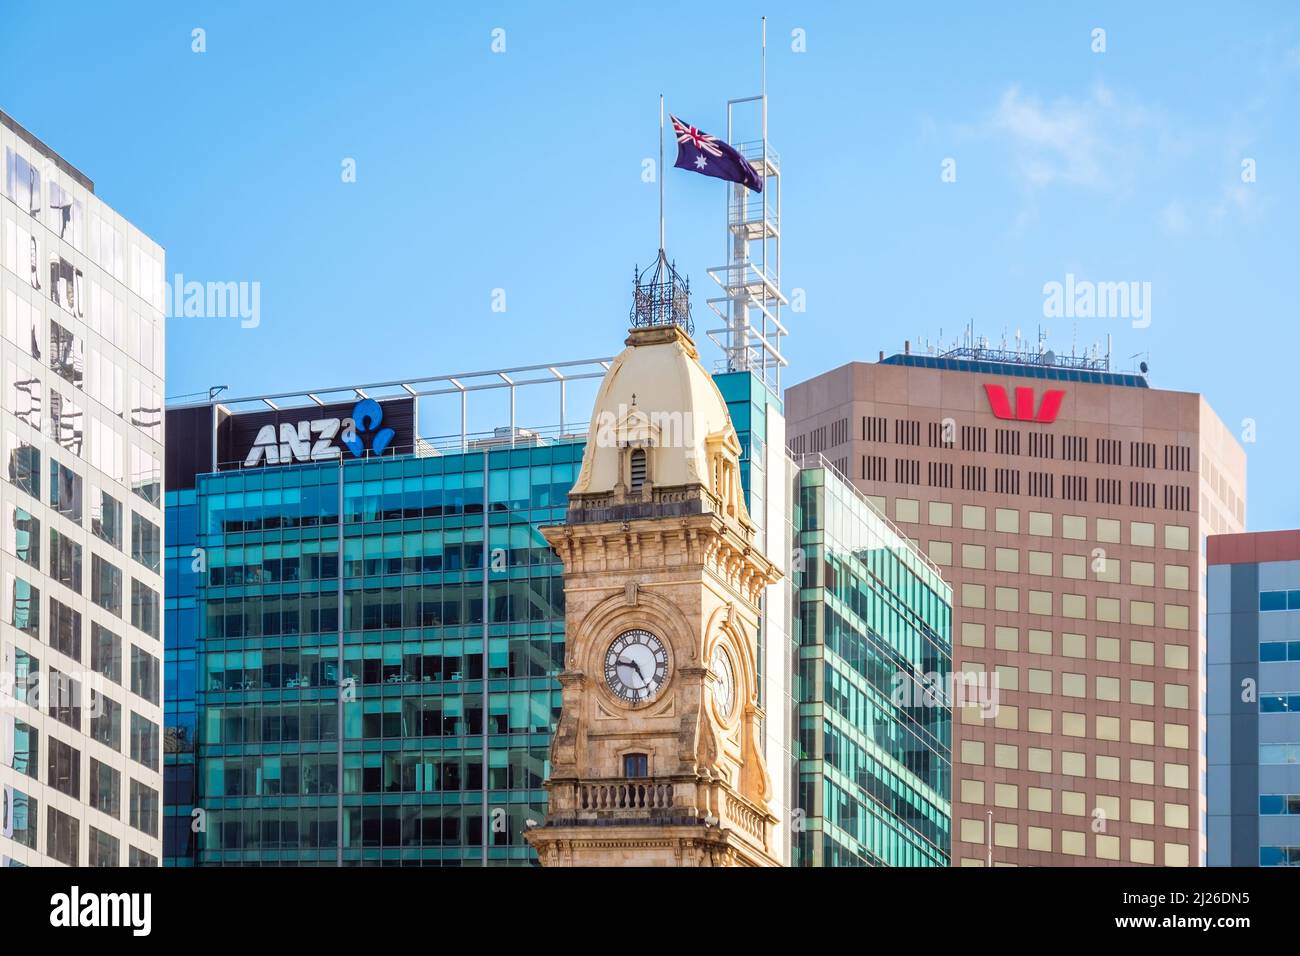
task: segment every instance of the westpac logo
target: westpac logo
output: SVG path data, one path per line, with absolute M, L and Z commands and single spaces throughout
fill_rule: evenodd
M 1009 420 L 1030 421 L 1047 424 L 1055 421 L 1065 394 L 1064 390 L 1049 389 L 1045 392 L 1036 412 L 1033 387 L 1015 387 L 1015 406 L 1013 410 L 1005 388 L 1001 385 L 985 384 L 984 388 L 994 415 L 1000 419 Z
M 382 426 L 383 408 L 376 400 L 367 398 L 355 404 L 350 418 L 326 418 L 280 423 L 278 435 L 274 424 L 267 424 L 260 429 L 244 462 L 244 467 L 253 467 L 263 463 L 270 465 L 325 461 L 341 458 L 342 449 L 335 443 L 336 439 L 356 457 L 363 457 L 368 449 L 376 456 L 383 454 L 395 436 L 394 429 Z

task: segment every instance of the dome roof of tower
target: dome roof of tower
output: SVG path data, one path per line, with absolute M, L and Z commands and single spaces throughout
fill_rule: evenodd
M 696 347 L 684 331 L 674 325 L 631 329 L 624 351 L 615 358 L 601 385 L 593 407 L 590 430 L 581 469 L 571 494 L 597 494 L 612 491 L 619 482 L 619 451 L 627 436 L 641 436 L 655 449 L 654 486 L 710 485 L 708 443 L 722 438 L 728 446 L 738 449 L 738 442 L 723 395 L 700 362 Z

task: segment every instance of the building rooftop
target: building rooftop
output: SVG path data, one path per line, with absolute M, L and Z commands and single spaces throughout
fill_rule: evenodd
M 1104 367 L 1108 360 L 1060 356 L 1051 354 L 1023 353 L 989 349 L 959 349 L 941 355 L 897 354 L 881 359 L 880 364 L 1023 377 L 1040 379 L 1142 388 L 1150 388 L 1144 374 L 1113 372 Z
M 58 154 L 6 113 L 0 110 L 0 124 L 9 129 L 25 141 L 45 157 L 49 159 L 60 170 L 71 177 L 90 192 L 94 193 L 94 184 L 88 177 L 65 160 Z
M 1207 565 L 1231 564 L 1247 564 L 1283 561 L 1300 560 L 1300 530 L 1274 531 L 1211 535 L 1207 537 Z

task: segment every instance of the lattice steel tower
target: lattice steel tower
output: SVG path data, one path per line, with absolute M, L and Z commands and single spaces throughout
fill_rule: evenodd
M 725 323 L 721 328 L 707 330 L 710 338 L 724 351 L 726 371 L 750 370 L 779 394 L 781 369 L 789 363 L 782 354 L 782 338 L 788 334 L 782 322 L 781 309 L 788 302 L 781 289 L 780 160 L 769 144 L 765 68 L 765 25 L 764 21 L 761 94 L 727 101 L 727 141 L 753 165 L 764 181 L 762 193 L 755 193 L 740 184 L 729 184 L 727 208 L 727 264 L 707 270 L 724 294 L 706 300 L 708 305 Z M 760 139 L 736 142 L 736 107 L 756 103 L 760 113 Z

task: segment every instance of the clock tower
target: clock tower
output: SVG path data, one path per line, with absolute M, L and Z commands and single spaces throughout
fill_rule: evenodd
M 564 523 L 541 529 L 565 565 L 566 638 L 561 717 L 552 741 L 547 820 L 525 833 L 544 866 L 775 866 L 771 783 L 762 752 L 756 640 L 760 600 L 782 574 L 755 544 L 755 527 L 748 515 L 740 482 L 740 446 L 723 397 L 703 367 L 691 338 L 679 324 L 647 324 L 630 330 L 625 349 L 612 363 L 597 396 L 588 442 Z

